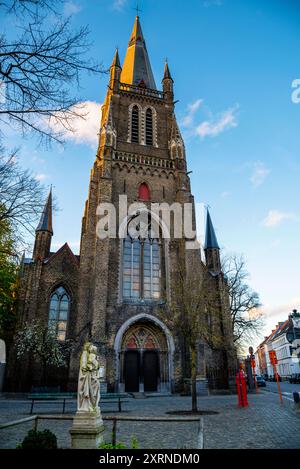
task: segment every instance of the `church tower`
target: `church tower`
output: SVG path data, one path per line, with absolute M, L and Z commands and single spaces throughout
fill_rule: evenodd
M 90 339 L 99 346 L 104 385 L 108 391 L 149 392 L 171 392 L 182 389 L 183 382 L 188 376 L 185 364 L 185 350 L 177 332 L 169 326 L 164 312 L 173 296 L 173 283 L 179 262 L 189 265 L 189 256 L 195 256 L 195 251 L 182 249 L 182 243 L 175 239 L 173 226 L 167 238 L 162 237 L 162 226 L 150 226 L 147 214 L 144 225 L 136 228 L 135 221 L 138 211 L 124 214 L 119 202 L 127 197 L 127 206 L 134 204 L 138 207 L 142 206 L 149 210 L 151 204 L 194 204 L 187 168 L 184 143 L 174 114 L 174 84 L 168 63 L 165 64 L 162 80 L 162 90 L 157 89 L 139 18 L 136 15 L 123 65 L 116 50 L 110 69 L 109 85 L 103 106 L 96 159 L 91 172 L 89 191 L 82 222 L 78 292 L 78 308 L 75 331 L 78 340 L 71 359 L 69 375 L 70 387 L 76 387 L 79 355 L 84 340 Z M 101 221 L 103 203 L 107 207 L 113 206 L 116 214 L 115 236 L 99 236 L 98 228 Z M 207 244 L 206 249 L 209 270 L 211 262 L 211 246 Z M 144 235 L 133 236 L 132 227 L 144 231 Z M 199 265 L 204 267 L 198 250 Z M 195 230 L 195 217 L 193 209 L 193 227 Z M 212 269 L 218 267 L 213 260 Z M 200 361 L 205 362 L 199 351 Z M 204 364 L 201 373 L 205 377 Z

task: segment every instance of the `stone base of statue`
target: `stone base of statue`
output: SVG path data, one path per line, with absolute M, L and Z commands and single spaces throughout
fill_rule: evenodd
M 70 430 L 71 438 L 71 445 L 72 449 L 98 449 L 100 444 L 103 442 L 103 434 L 104 430 L 103 421 L 101 415 L 100 410 L 94 412 L 78 411 L 77 412 L 73 420 L 73 424 Z

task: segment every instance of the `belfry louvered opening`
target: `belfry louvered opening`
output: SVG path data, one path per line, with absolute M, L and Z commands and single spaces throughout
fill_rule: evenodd
M 139 143 L 139 111 L 138 106 L 134 106 L 132 110 L 132 114 L 131 119 L 132 119 L 131 124 L 131 142 L 134 143 Z
M 145 124 L 146 136 L 146 145 L 153 145 L 153 114 L 151 109 L 149 107 L 146 112 L 146 120 Z

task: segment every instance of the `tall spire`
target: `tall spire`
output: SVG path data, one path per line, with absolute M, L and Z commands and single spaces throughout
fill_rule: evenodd
M 136 16 L 133 28 L 128 45 L 121 75 L 121 82 L 128 84 L 141 85 L 151 89 L 156 89 L 156 86 L 150 63 L 147 50 L 140 23 L 139 16 Z
M 206 229 L 205 242 L 204 249 L 220 249 L 218 243 L 213 224 L 210 215 L 208 208 L 207 210 Z
M 47 231 L 53 235 L 52 222 L 52 187 L 51 187 L 41 216 L 40 221 L 36 229 L 36 232 L 41 231 Z

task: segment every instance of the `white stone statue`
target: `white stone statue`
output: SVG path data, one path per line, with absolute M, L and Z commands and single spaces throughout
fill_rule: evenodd
M 84 412 L 92 412 L 98 414 L 100 413 L 99 405 L 100 395 L 100 368 L 97 353 L 97 347 L 90 342 L 86 342 L 83 349 L 80 360 L 80 367 L 78 385 L 77 412 L 81 413 Z

